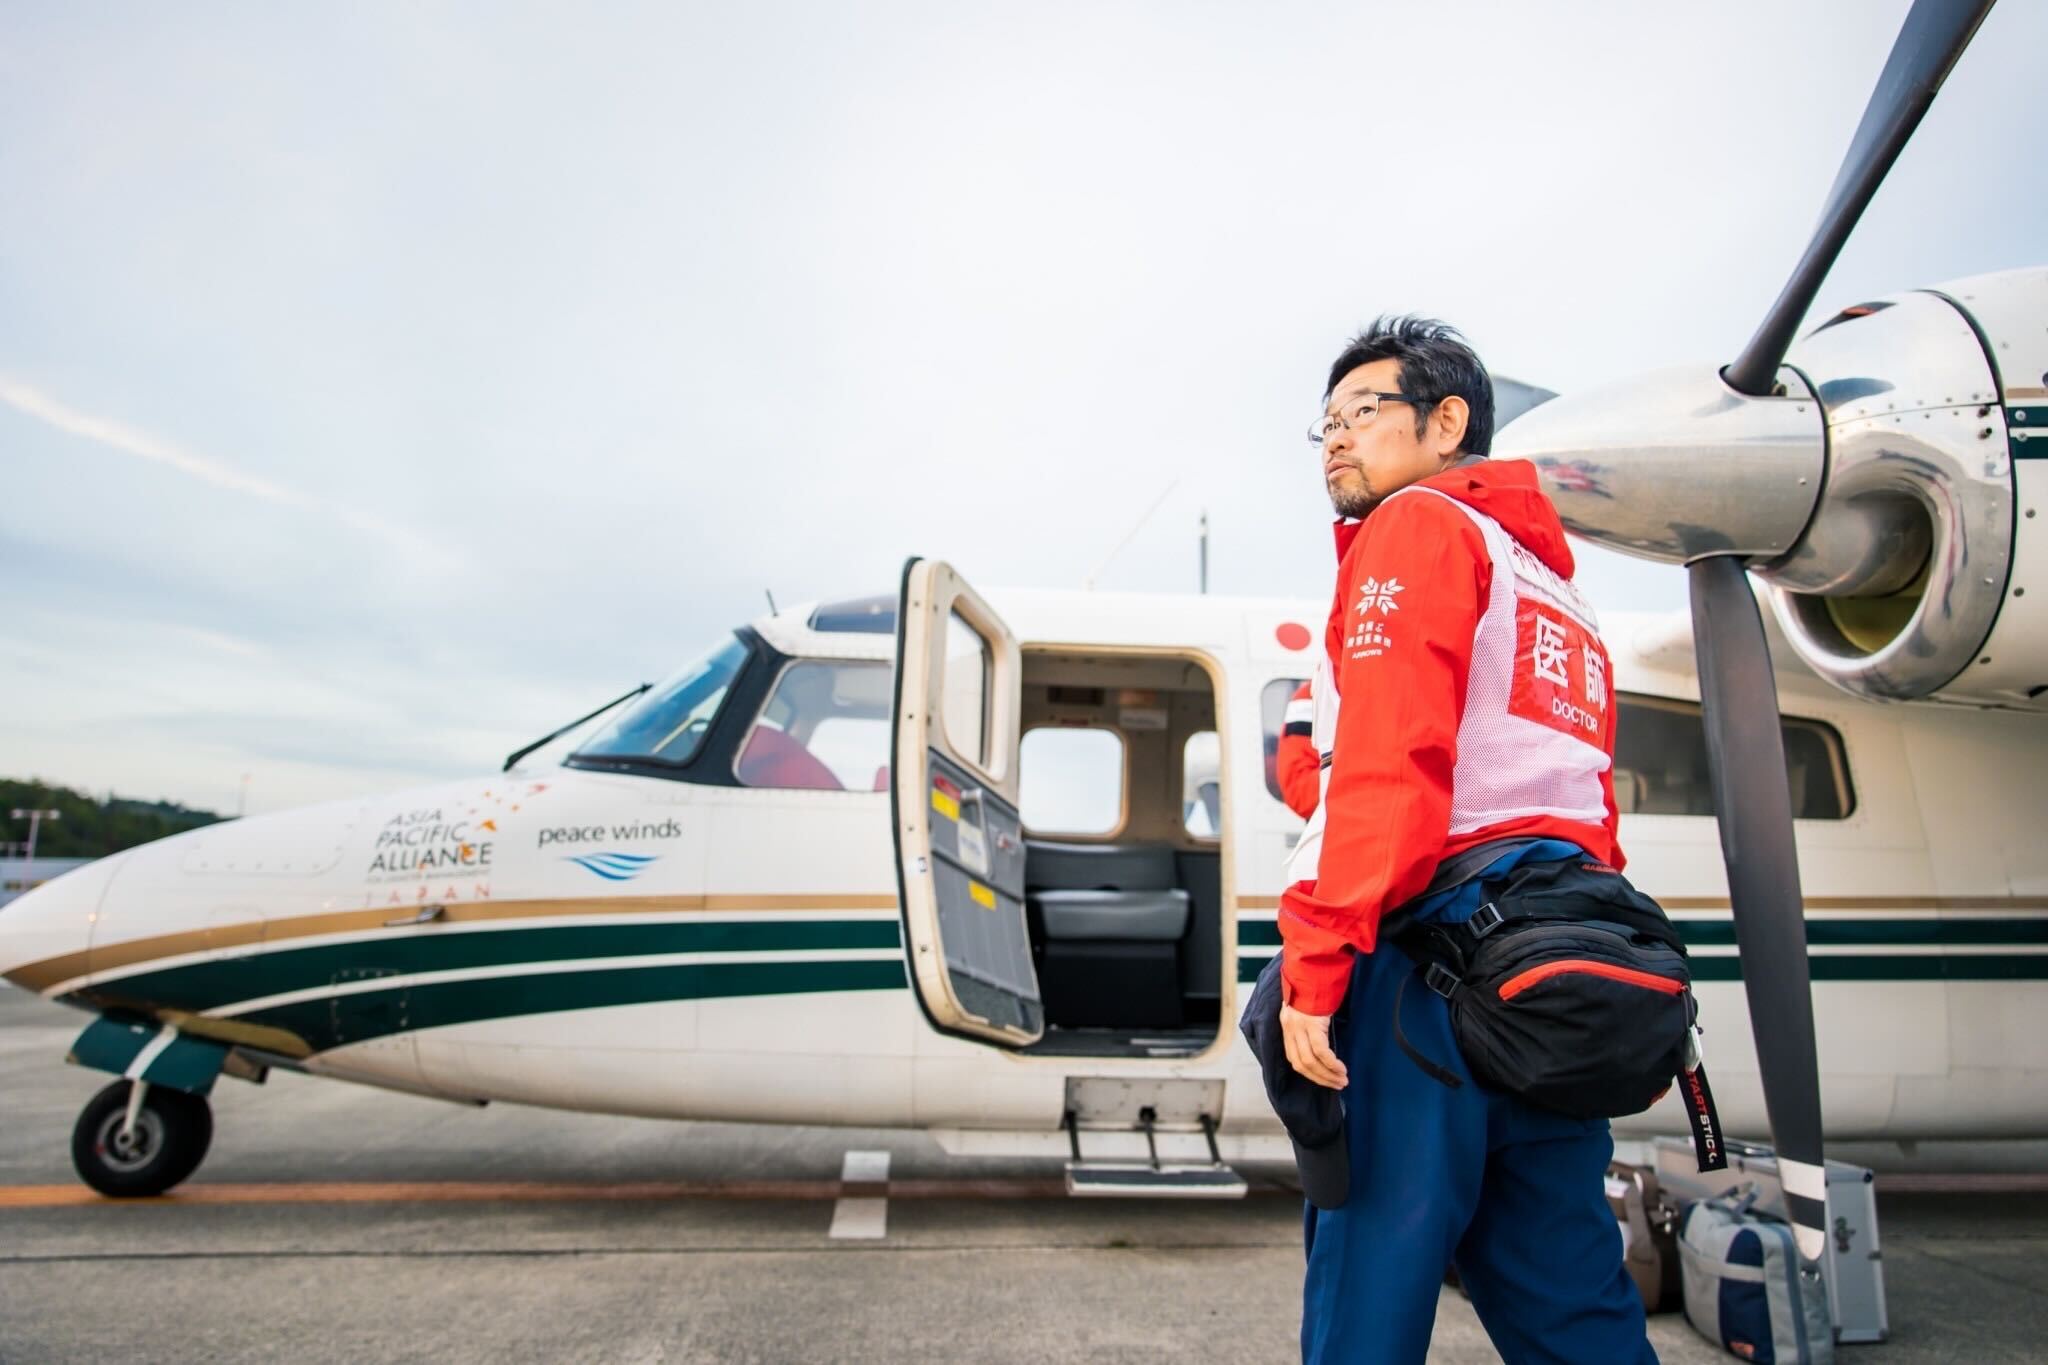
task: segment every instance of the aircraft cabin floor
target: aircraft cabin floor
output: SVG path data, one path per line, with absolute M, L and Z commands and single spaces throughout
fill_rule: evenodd
M 259 1088 L 224 1079 L 217 1089 L 215 1149 L 183 1196 L 129 1206 L 99 1201 L 74 1181 L 66 1149 L 76 1111 L 105 1079 L 60 1063 L 84 1017 L 0 985 L 0 1360 L 320 1361 L 1087 1360 L 1280 1362 L 1295 1359 L 1300 1279 L 1299 1205 L 1270 1170 L 1242 1203 L 1072 1201 L 1058 1195 L 1057 1163 L 948 1159 L 923 1134 L 624 1120 L 504 1107 L 474 1110 L 283 1074 Z M 2048 1195 L 1885 1195 L 1882 1212 L 1894 1341 L 1844 1350 L 1847 1365 L 2036 1360 L 2048 1326 Z M 833 1237 L 858 1228 L 836 1197 L 848 1150 L 888 1152 L 890 1190 L 880 1238 Z M 1494 1360 L 1468 1304 L 1444 1295 L 1432 1361 Z M 1651 1334 L 1666 1363 L 1725 1361 L 1674 1316 L 1658 1317 Z
M 1207 1025 L 1197 1028 L 1175 1030 L 1051 1028 L 1041 1042 L 1026 1051 L 1048 1055 L 1079 1057 L 1139 1056 L 1144 1057 L 1192 1056 L 1205 1050 L 1217 1037 L 1217 1026 Z

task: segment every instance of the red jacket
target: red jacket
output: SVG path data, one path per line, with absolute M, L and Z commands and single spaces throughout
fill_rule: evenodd
M 1284 998 L 1305 1013 L 1330 1015 L 1345 998 L 1354 953 L 1373 951 L 1381 916 L 1424 891 L 1441 859 L 1491 839 L 1527 835 L 1568 839 L 1611 866 L 1622 867 L 1611 778 L 1614 733 L 1609 662 L 1593 613 L 1569 581 L 1575 565 L 1557 515 L 1525 461 L 1487 461 L 1452 469 L 1388 497 L 1363 522 L 1338 525 L 1339 580 L 1315 683 L 1317 748 L 1332 755 L 1320 804 L 1296 848 L 1280 910 Z
M 1283 725 L 1277 748 L 1276 775 L 1284 803 L 1299 816 L 1308 819 L 1320 802 L 1321 760 L 1312 738 L 1313 701 L 1311 683 L 1305 682 L 1291 695 L 1283 716 Z

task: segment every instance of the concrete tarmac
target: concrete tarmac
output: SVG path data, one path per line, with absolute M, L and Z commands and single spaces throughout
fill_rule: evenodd
M 168 1199 L 122 1203 L 82 1194 L 69 1165 L 68 1136 L 80 1106 L 109 1079 L 60 1061 L 86 1017 L 0 987 L 0 1362 L 133 1358 L 161 1361 L 821 1361 L 864 1360 L 1277 1362 L 1296 1359 L 1301 1269 L 1299 1202 L 1267 1171 L 1244 1202 L 1077 1201 L 1054 1195 L 1056 1163 L 949 1159 L 922 1133 L 655 1122 L 500 1107 L 478 1110 L 281 1073 L 259 1088 L 224 1078 L 216 1088 L 214 1148 L 195 1179 Z M 2048 1195 L 1884 1195 L 1881 1213 L 1894 1340 L 1842 1352 L 1853 1365 L 2037 1360 L 2048 1333 Z M 890 1153 L 884 1236 L 856 1241 L 832 1236 L 847 1151 Z M 1433 1362 L 1495 1360 L 1469 1304 L 1452 1292 L 1440 1300 Z M 1673 1314 L 1653 1319 L 1652 1339 L 1666 1362 L 1726 1360 Z

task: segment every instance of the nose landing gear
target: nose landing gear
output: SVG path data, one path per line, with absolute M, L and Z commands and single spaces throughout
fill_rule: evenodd
M 188 1178 L 204 1158 L 212 1135 L 211 1109 L 204 1096 L 121 1079 L 107 1086 L 86 1105 L 74 1128 L 71 1147 L 75 1169 L 87 1185 L 109 1197 L 145 1197 L 163 1193 Z

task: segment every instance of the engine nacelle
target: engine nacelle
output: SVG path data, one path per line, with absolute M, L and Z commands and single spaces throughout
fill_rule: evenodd
M 1982 277 L 1848 309 L 1799 342 L 1789 355 L 1827 411 L 1827 473 L 1810 524 L 1790 554 L 1753 568 L 1769 583 L 1773 611 L 1792 648 L 1820 677 L 1861 696 L 1894 699 L 1935 697 L 1974 704 L 2037 706 L 2048 687 L 2048 619 L 2026 592 L 2029 571 L 2038 581 L 2048 548 L 2038 511 L 2048 472 L 2028 456 L 2029 422 L 2040 419 L 2039 456 L 2048 455 L 2048 273 L 2038 270 Z
M 1706 368 L 1661 373 L 1545 404 L 1501 431 L 1497 451 L 1534 460 L 1569 530 L 1617 550 L 1670 563 L 1734 553 L 1766 583 L 1774 614 L 1791 647 L 1819 676 L 1856 695 L 1877 699 L 1927 699 L 2048 710 L 2048 490 L 2048 269 L 1978 277 L 1845 310 L 1794 346 L 1772 396 L 1736 394 Z

